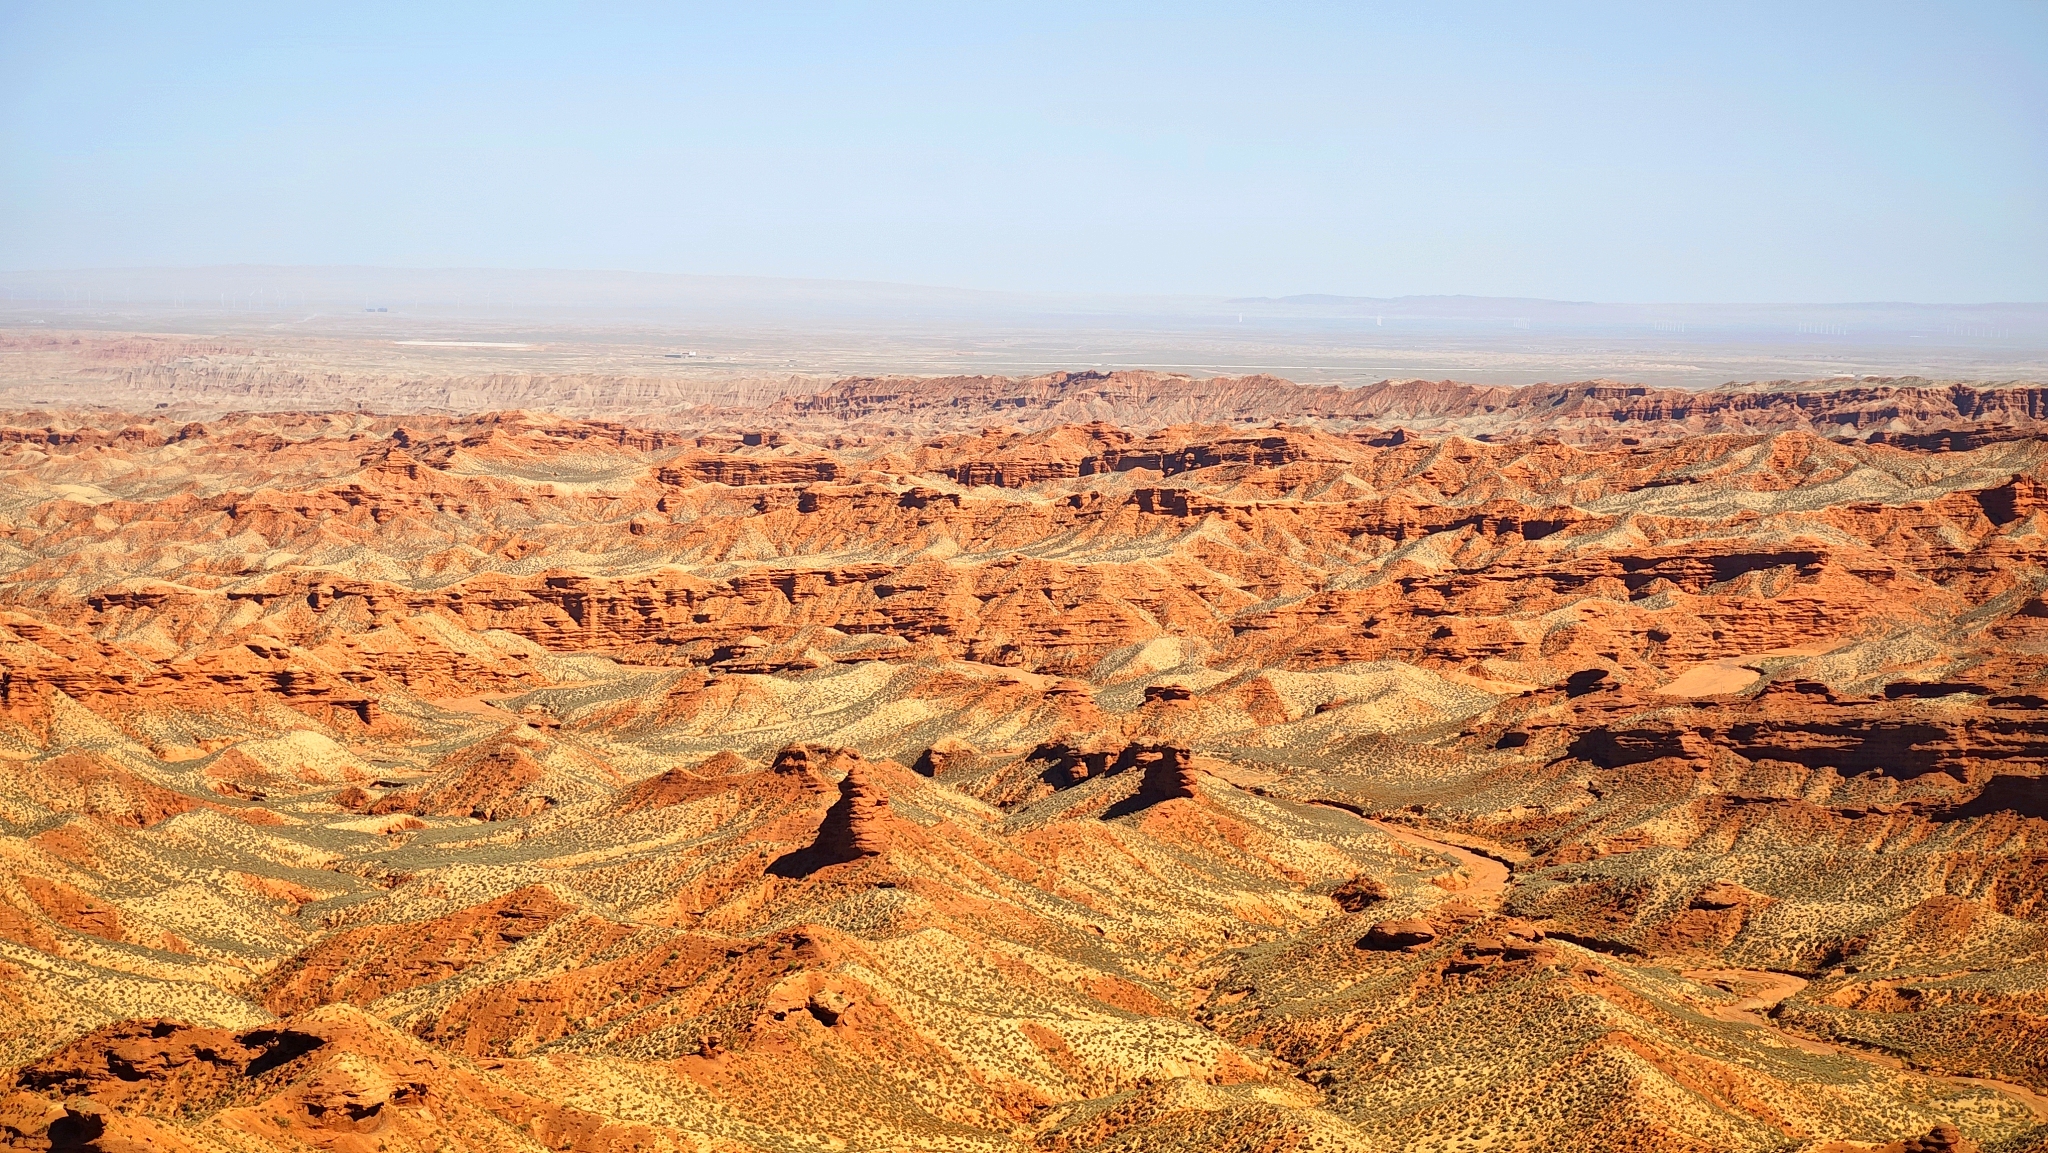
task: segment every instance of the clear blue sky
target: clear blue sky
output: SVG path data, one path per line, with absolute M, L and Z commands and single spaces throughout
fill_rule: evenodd
M 1769 4 L 751 6 L 0 3 L 0 267 L 20 269 L 252 263 L 585 268 L 878 280 L 1005 289 L 1262 294 L 1461 293 L 1623 301 L 2048 300 L 2048 2 Z

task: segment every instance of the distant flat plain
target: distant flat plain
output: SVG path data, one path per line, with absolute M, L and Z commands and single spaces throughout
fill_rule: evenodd
M 208 269 L 0 273 L 0 402 L 270 408 L 332 405 L 466 410 L 514 403 L 574 412 L 641 412 L 694 404 L 747 406 L 853 375 L 1030 375 L 1059 370 L 1149 369 L 1201 377 L 1266 373 L 1305 383 L 1359 385 L 1385 379 L 1446 378 L 1491 385 L 1602 379 L 1691 389 L 1745 381 L 1875 375 L 1987 381 L 2048 379 L 2048 304 L 1624 305 L 1474 297 L 1131 297 L 1006 294 L 879 284 L 630 274 L 232 267 Z

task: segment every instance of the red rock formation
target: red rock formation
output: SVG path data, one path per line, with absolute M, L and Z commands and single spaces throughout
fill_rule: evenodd
M 1383 883 L 1371 877 L 1361 875 L 1345 882 L 1331 893 L 1332 898 L 1345 912 L 1359 912 L 1389 897 L 1390 893 Z
M 1982 1147 L 1976 1142 L 1967 1140 L 1954 1125 L 1941 1124 L 1935 1126 L 1924 1135 L 1907 1139 L 1901 1142 L 1881 1147 L 1879 1153 L 1963 1153 L 1977 1153 Z
M 734 751 L 727 749 L 714 754 L 697 765 L 695 771 L 698 776 L 706 778 L 726 777 L 745 772 L 749 769 L 748 762 Z
M 729 786 L 729 782 L 715 777 L 707 777 L 678 766 L 648 779 L 624 791 L 613 803 L 614 810 L 622 815 L 686 803 L 724 792 Z
M 979 762 L 981 754 L 973 745 L 955 738 L 948 737 L 941 739 L 921 753 L 912 767 L 922 775 L 935 778 L 970 770 Z
M 848 769 L 840 784 L 840 799 L 827 814 L 812 848 L 827 863 L 883 854 L 890 846 L 888 799 L 871 778 L 864 764 L 856 760 Z
M 1199 775 L 1192 765 L 1192 752 L 1184 746 L 1168 744 L 1148 745 L 1132 744 L 1118 756 L 1117 771 L 1137 770 L 1143 775 L 1133 801 L 1140 805 L 1149 805 L 1172 799 L 1192 799 L 1198 796 L 1197 783 Z
M 823 774 L 831 772 L 844 772 L 859 758 L 859 754 L 848 749 L 815 745 L 791 745 L 778 750 L 772 759 L 770 771 L 777 776 L 797 778 L 823 784 Z
M 482 820 L 501 820 L 531 815 L 548 807 L 552 799 L 527 791 L 543 777 L 543 767 L 515 735 L 469 750 L 440 765 L 436 780 L 422 786 L 392 793 L 371 804 L 368 811 L 375 814 L 398 813 L 470 817 Z
M 1415 950 L 1427 947 L 1438 938 L 1436 931 L 1424 920 L 1409 918 L 1378 922 L 1369 927 L 1365 936 L 1358 941 L 1359 948 L 1377 950 Z
M 1661 389 L 1599 381 L 1507 388 L 1424 381 L 1386 381 L 1360 388 L 1303 386 L 1269 376 L 1201 379 L 1148 372 L 1063 372 L 1022 380 L 988 377 L 850 379 L 814 395 L 785 397 L 769 410 L 787 418 L 829 417 L 849 421 L 902 420 L 924 427 L 1004 420 L 1041 427 L 1109 413 L 1125 424 L 1156 426 L 1186 421 L 1255 421 L 1282 418 L 1337 418 L 1377 422 L 1452 424 L 1469 433 L 1594 428 L 1611 435 L 1618 427 L 1640 437 L 1682 429 L 1849 427 L 1885 430 L 1888 441 L 1902 439 L 1889 425 L 1934 428 L 2034 426 L 2048 413 L 2048 389 L 2037 387 L 1980 387 L 1905 379 L 1820 387 L 1728 391 Z
M 655 1141 L 655 1129 L 557 1105 L 518 1086 L 537 1080 L 510 1069 L 502 1076 L 446 1060 L 431 1050 L 346 1016 L 236 1032 L 162 1020 L 125 1021 L 98 1029 L 24 1069 L 16 1081 L 24 1090 L 0 1102 L 0 1127 L 22 1147 L 189 1152 L 230 1143 L 283 1148 L 311 1147 L 361 1153 L 378 1148 L 486 1150 L 525 1140 L 558 1147 L 620 1153 Z
M 1055 741 L 1039 746 L 1029 754 L 1029 761 L 1044 765 L 1043 778 L 1055 787 L 1066 787 L 1108 774 L 1119 759 L 1121 749 L 1104 743 L 1097 743 L 1092 747 L 1078 747 L 1062 741 Z
M 196 1108 L 230 1095 L 242 1078 L 261 1074 L 299 1060 L 326 1043 L 320 1036 L 288 1029 L 264 1028 L 238 1033 L 158 1019 L 118 1022 L 72 1042 L 20 1071 L 15 1082 L 22 1088 L 63 1097 L 88 1097 L 105 1106 L 141 1110 Z
M 838 799 L 827 811 L 810 844 L 778 861 L 773 871 L 794 876 L 807 875 L 829 866 L 883 855 L 891 849 L 896 818 L 890 813 L 888 798 L 876 782 L 867 763 L 856 755 L 841 754 L 835 758 L 845 769 L 838 786 Z
M 1981 708 L 1964 711 L 1899 708 L 1894 702 L 1919 696 L 1890 685 L 1885 696 L 1839 697 L 1817 682 L 1772 681 L 1757 695 L 1725 702 L 1702 701 L 1687 705 L 1621 689 L 1587 696 L 1574 703 L 1576 735 L 1567 748 L 1572 755 L 1609 769 L 1671 757 L 1703 761 L 1715 749 L 1726 749 L 1752 760 L 1782 761 L 1812 768 L 1831 768 L 1846 776 L 1873 771 L 1904 780 L 1941 772 L 1972 783 L 1988 780 L 1993 764 L 2038 764 L 2048 757 L 2048 714 L 2015 697 L 1990 696 Z M 1928 686 L 1935 697 L 1986 689 L 1982 685 Z
M 545 888 L 532 885 L 483 904 L 423 923 L 401 924 L 342 931 L 296 957 L 267 979 L 261 1001 L 274 1012 L 286 1013 L 338 1001 L 364 1005 L 389 994 L 443 979 L 514 947 L 576 910 Z

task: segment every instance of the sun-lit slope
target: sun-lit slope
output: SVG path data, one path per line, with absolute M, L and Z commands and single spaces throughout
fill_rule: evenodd
M 0 1011 L 18 1078 L 0 1121 L 33 1139 L 92 1128 L 199 1148 L 813 1148 L 1465 1148 L 1783 1149 L 1832 1139 L 1882 1144 L 1950 1123 L 1997 1149 L 2042 1139 L 2027 1092 L 2048 1089 L 2043 1038 L 2048 638 L 2041 442 L 2018 438 L 1955 453 L 1744 430 L 1658 443 L 1457 438 L 1195 424 L 1143 433 L 1098 423 L 932 435 L 685 434 L 511 412 L 482 417 L 271 416 L 186 424 L 101 414 L 0 432 Z M 1770 988 L 1771 1018 L 1740 998 Z
M 1713 433 L 1850 432 L 1894 444 L 1951 449 L 2038 435 L 2044 391 L 2036 380 L 1990 385 L 1900 377 L 1758 382 L 1707 389 L 1657 388 L 1606 380 L 1510 387 L 1423 380 L 1387 380 L 1361 387 L 1300 385 L 1271 375 L 1206 378 L 1147 371 L 1081 371 L 1019 379 L 989 376 L 848 378 L 811 393 L 792 391 L 766 407 L 768 416 L 825 429 L 840 421 L 950 432 L 999 422 L 1039 429 L 1098 421 L 1140 429 L 1194 423 L 1308 420 L 1470 436 L 1512 437 L 1551 436 L 1574 440 L 1694 436 Z

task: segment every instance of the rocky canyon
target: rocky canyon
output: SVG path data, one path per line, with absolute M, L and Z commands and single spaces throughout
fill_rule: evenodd
M 1429 380 L 1314 388 L 1275 378 L 1063 371 L 1036 377 L 877 377 L 633 395 L 604 413 L 551 400 L 616 393 L 605 377 L 476 379 L 410 411 L 384 402 L 407 385 L 270 371 L 235 349 L 144 339 L 97 362 L 113 406 L 9 395 L 0 440 L 0 1137 L 16 1148 L 214 1151 L 1385 1150 L 1883 1151 L 2048 1148 L 2048 386 L 1883 377 L 1662 390 L 1608 380 L 1514 388 Z M 53 366 L 92 360 L 53 334 L 10 347 Z

